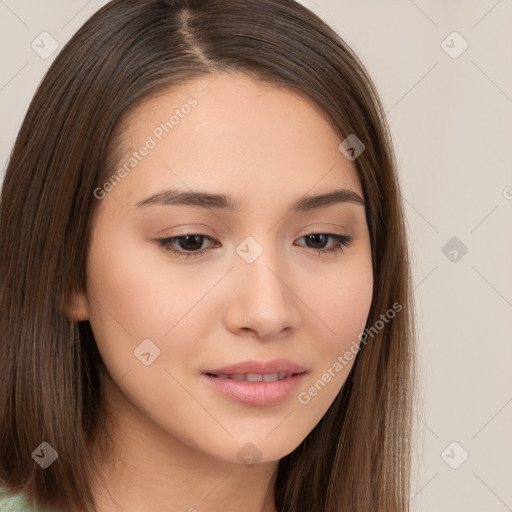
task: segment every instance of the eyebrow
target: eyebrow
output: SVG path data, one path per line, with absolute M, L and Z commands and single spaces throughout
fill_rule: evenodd
M 240 204 L 232 198 L 224 194 L 217 194 L 199 191 L 187 191 L 175 189 L 169 189 L 154 194 L 136 204 L 135 208 L 152 205 L 173 206 L 187 206 L 198 207 L 208 209 L 223 209 L 234 213 L 240 211 Z M 291 210 L 295 212 L 303 212 L 326 207 L 334 204 L 343 203 L 352 203 L 366 206 L 366 202 L 354 191 L 349 189 L 340 189 L 314 196 L 306 196 L 299 199 L 291 205 Z

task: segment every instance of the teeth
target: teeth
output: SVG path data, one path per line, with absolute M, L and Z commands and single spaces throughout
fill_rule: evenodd
M 245 379 L 246 380 L 250 382 L 259 382 L 263 381 L 263 376 L 259 374 L 246 374 Z
M 244 374 L 222 375 L 217 375 L 217 378 L 224 379 L 230 379 L 239 381 L 258 382 L 274 382 L 278 380 L 282 380 L 293 376 L 293 374 L 284 372 L 279 372 L 279 373 L 260 375 L 262 374 Z

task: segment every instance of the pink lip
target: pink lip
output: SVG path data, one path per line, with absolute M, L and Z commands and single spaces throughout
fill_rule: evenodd
M 263 361 L 249 360 L 230 365 L 220 368 L 203 371 L 204 374 L 222 375 L 245 374 L 249 373 L 260 374 L 270 374 L 282 372 L 289 373 L 301 373 L 305 372 L 305 368 L 290 361 L 285 359 L 274 359 L 269 361 Z
M 229 379 L 221 379 L 211 375 L 203 374 L 202 376 L 207 382 L 210 385 L 228 397 L 248 405 L 261 407 L 275 405 L 289 397 L 294 390 L 299 386 L 307 373 L 301 373 L 285 379 L 273 382 L 256 382 L 240 381 Z

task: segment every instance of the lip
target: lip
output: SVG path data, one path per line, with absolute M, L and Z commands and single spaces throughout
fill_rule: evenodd
M 303 372 L 284 379 L 272 382 L 257 382 L 241 381 L 230 379 L 221 379 L 212 375 L 203 374 L 201 377 L 213 388 L 229 398 L 251 406 L 262 407 L 274 405 L 278 404 L 288 398 L 298 387 L 302 382 L 307 372 Z
M 204 371 L 202 373 L 203 380 L 213 388 L 229 398 L 243 403 L 247 405 L 261 407 L 275 405 L 287 399 L 290 395 L 302 382 L 307 372 L 304 367 L 286 359 L 279 358 L 267 361 L 248 360 L 226 366 Z M 258 374 L 262 375 L 281 373 L 293 374 L 292 376 L 272 382 L 265 382 L 261 381 L 255 382 L 227 378 L 221 379 L 216 376 L 221 375 Z
M 259 374 L 272 374 L 282 372 L 295 374 L 304 372 L 307 370 L 302 366 L 294 363 L 286 359 L 279 358 L 267 361 L 248 360 L 226 366 L 225 367 L 208 370 L 202 372 L 203 374 L 224 375 L 231 375 L 252 373 Z

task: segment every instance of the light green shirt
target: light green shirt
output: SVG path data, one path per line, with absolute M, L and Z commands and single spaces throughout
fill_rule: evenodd
M 0 512 L 51 512 L 47 509 L 39 508 L 32 505 L 23 494 L 12 494 L 8 492 L 4 487 L 0 487 Z

